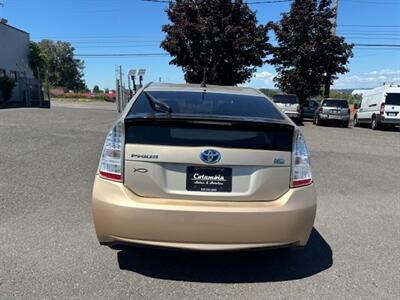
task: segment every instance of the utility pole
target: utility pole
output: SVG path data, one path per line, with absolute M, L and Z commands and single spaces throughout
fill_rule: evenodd
M 122 71 L 122 67 L 120 64 L 119 69 L 119 73 L 120 87 L 119 85 L 120 91 L 120 105 L 119 103 L 120 111 L 118 112 L 122 112 L 124 108 L 124 96 L 123 79 Z
M 335 35 L 336 35 L 337 22 L 338 8 L 338 1 L 340 0 L 333 0 L 332 8 L 334 12 L 335 12 L 334 17 L 332 21 L 333 26 L 332 27 L 332 34 Z
M 336 34 L 337 25 L 338 5 L 339 0 L 333 0 L 332 7 L 332 8 L 334 12 L 334 16 L 332 19 L 332 27 L 331 32 L 334 37 Z M 324 97 L 329 98 L 330 94 L 330 88 L 332 75 L 330 72 L 330 70 L 328 70 L 326 76 L 324 90 Z

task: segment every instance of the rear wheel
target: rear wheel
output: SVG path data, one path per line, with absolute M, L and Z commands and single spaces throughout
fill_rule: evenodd
M 359 125 L 357 117 L 357 115 L 355 115 L 353 119 L 353 127 L 358 127 Z
M 376 130 L 379 129 L 378 120 L 377 122 L 376 116 L 373 116 L 371 122 L 371 128 L 372 130 Z
M 321 125 L 321 121 L 319 116 L 317 115 L 315 119 L 315 125 L 320 126 Z
M 303 119 L 301 118 L 299 118 L 295 120 L 296 125 L 300 125 L 299 126 L 303 125 Z

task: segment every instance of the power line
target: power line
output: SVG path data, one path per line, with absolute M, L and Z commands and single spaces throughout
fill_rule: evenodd
M 246 4 L 266 4 L 279 3 L 292 2 L 292 0 L 269 0 L 264 1 L 256 1 L 246 2 Z
M 137 56 L 143 57 L 147 56 L 151 57 L 160 56 L 171 56 L 167 53 L 100 53 L 96 54 L 92 53 L 88 53 L 84 54 L 76 54 L 77 57 L 139 57 Z M 400 48 L 400 44 L 360 44 L 358 43 L 353 45 L 356 47 L 364 47 L 362 48 L 374 47 L 381 48 L 379 47 L 386 48 Z
M 75 56 L 80 57 L 139 57 L 152 56 L 150 57 L 161 56 L 169 56 L 169 54 L 167 53 L 110 53 L 108 54 L 75 54 Z
M 371 4 L 388 5 L 400 5 L 400 2 L 388 1 L 382 1 L 376 2 L 378 1 L 373 1 L 365 0 L 367 1 L 359 0 L 343 0 L 341 1 L 357 3 L 362 4 Z
M 141 0 L 142 2 L 146 2 L 161 3 L 170 3 L 175 1 L 161 0 Z
M 389 38 L 396 39 L 400 38 L 400 34 L 368 34 L 350 33 L 338 33 L 338 35 L 342 35 L 346 37 L 361 38 L 375 38 L 379 40 L 380 39 L 387 39 Z
M 400 3 L 399 2 L 387 1 L 379 1 L 381 2 L 376 1 L 372 1 L 366 0 L 367 1 L 361 0 L 343 0 L 341 1 L 363 4 L 369 4 L 390 5 L 400 5 Z M 249 4 L 267 4 L 282 3 L 286 3 L 294 1 L 292 0 L 260 0 L 258 1 L 248 1 L 244 3 Z M 144 2 L 161 3 L 173 3 L 176 1 L 168 0 L 140 0 Z
M 359 47 L 396 47 L 394 48 L 400 47 L 400 44 L 354 44 L 354 46 Z
M 244 2 L 247 4 L 268 4 L 279 3 L 283 3 L 292 2 L 292 0 L 267 0 L 263 1 L 262 0 L 258 1 Z M 140 0 L 144 2 L 161 3 L 173 3 L 176 1 L 162 0 Z
M 129 35 L 79 35 L 65 36 L 60 35 L 56 36 L 32 36 L 33 39 L 56 39 L 60 38 L 65 39 L 97 39 L 97 38 L 101 39 L 105 39 L 124 38 L 141 38 L 141 37 Z
M 372 36 L 370 35 L 385 36 L 396 36 L 400 35 L 400 30 L 398 31 L 362 31 L 344 30 L 339 30 L 340 34 L 355 35 L 365 35 Z
M 360 24 L 356 25 L 352 24 L 351 25 L 345 24 L 347 25 L 338 25 L 338 27 L 358 27 L 375 28 L 400 28 L 400 25 L 370 25 Z
M 396 40 L 400 40 L 400 37 L 395 38 L 387 37 L 381 37 L 383 38 L 377 37 L 347 37 L 347 39 L 354 40 L 386 40 L 391 41 Z
M 118 41 L 75 41 L 69 41 L 67 40 L 63 42 L 68 42 L 75 45 L 89 45 L 106 44 L 104 45 L 111 44 L 129 44 L 144 45 L 142 44 L 148 45 L 148 43 L 157 43 L 161 42 L 156 40 L 150 41 L 122 41 L 124 40 Z
M 107 46 L 109 45 L 104 45 L 82 46 L 74 46 L 75 48 L 80 49 L 94 49 L 113 48 L 136 48 L 159 47 L 159 44 L 154 44 L 156 45 L 115 45 Z

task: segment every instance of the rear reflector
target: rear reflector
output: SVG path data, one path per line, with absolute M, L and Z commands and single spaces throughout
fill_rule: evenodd
M 110 173 L 110 172 L 99 171 L 99 173 L 101 177 L 117 181 L 120 181 L 121 179 L 121 175 L 119 174 Z
M 299 187 L 308 185 L 312 183 L 313 182 L 312 179 L 300 179 L 298 180 L 294 180 L 292 184 L 292 187 Z
M 108 134 L 105 142 L 99 166 L 99 175 L 103 178 L 115 181 L 122 181 L 122 173 L 124 146 L 124 127 L 123 122 L 117 122 L 113 127 Z
M 380 108 L 380 114 L 383 115 L 384 114 L 385 104 L 386 103 L 382 102 Z
M 303 136 L 300 131 L 296 131 L 295 136 L 293 148 L 292 169 L 291 187 L 296 188 L 294 187 L 299 187 L 308 185 L 313 182 L 311 169 L 309 161 L 309 155 L 307 147 Z

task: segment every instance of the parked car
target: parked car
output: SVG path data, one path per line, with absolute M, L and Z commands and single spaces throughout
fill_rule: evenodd
M 350 120 L 350 109 L 347 100 L 337 99 L 332 98 L 328 98 L 322 100 L 320 105 L 316 111 L 314 119 L 314 124 L 319 125 L 323 123 L 333 123 L 338 124 L 343 127 L 348 127 Z
M 307 100 L 306 100 L 302 107 L 302 115 L 304 119 L 314 119 L 315 113 L 319 105 L 319 102 L 315 100 L 311 99 Z
M 306 244 L 312 231 L 316 210 L 316 195 L 309 162 L 309 155 L 302 132 L 265 96 L 257 90 L 250 88 L 190 85 L 178 85 L 155 83 L 144 87 L 134 96 L 107 136 L 94 183 L 92 203 L 93 217 L 98 239 L 101 244 L 113 246 L 123 243 L 202 250 L 221 250 L 284 246 L 302 246 Z
M 382 129 L 389 127 L 393 127 L 400 124 L 400 86 L 391 86 L 386 85 L 364 92 L 363 94 L 361 103 L 355 105 L 356 112 L 353 121 L 354 126 L 358 126 L 360 124 L 369 124 L 373 130 Z
M 273 96 L 273 100 L 281 110 L 297 124 L 301 124 L 303 120 L 301 112 L 301 108 L 299 102 L 299 100 L 297 96 L 292 94 L 278 94 Z

